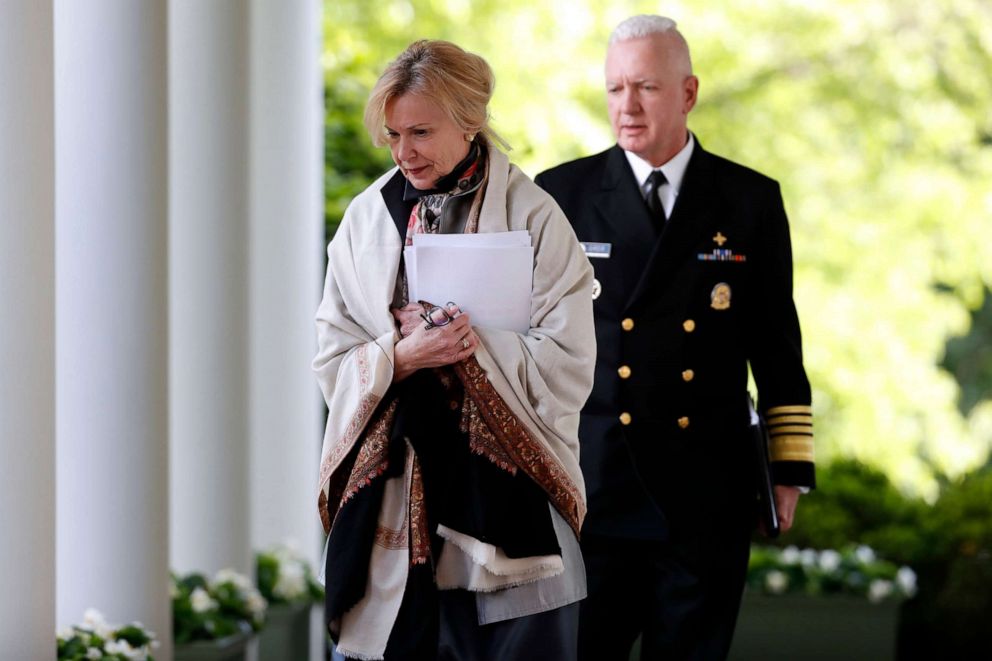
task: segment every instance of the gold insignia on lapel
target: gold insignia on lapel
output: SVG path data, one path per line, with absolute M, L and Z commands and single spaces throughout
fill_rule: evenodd
M 731 304 L 731 288 L 726 282 L 721 282 L 716 284 L 711 292 L 711 307 L 716 310 L 725 310 L 729 308 Z
M 711 239 L 721 248 L 727 239 L 722 233 L 718 231 L 716 235 Z
M 602 291 L 602 287 L 598 279 L 593 279 L 592 295 L 592 299 L 595 300 L 599 297 Z

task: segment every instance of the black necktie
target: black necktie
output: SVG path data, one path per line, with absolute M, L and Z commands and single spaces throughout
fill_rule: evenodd
M 646 187 L 646 202 L 652 216 L 659 225 L 663 225 L 667 219 L 664 208 L 657 190 L 668 181 L 663 172 L 659 170 L 654 170 L 647 180 Z

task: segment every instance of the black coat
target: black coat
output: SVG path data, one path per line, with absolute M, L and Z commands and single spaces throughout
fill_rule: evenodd
M 800 328 L 792 296 L 792 269 L 789 230 L 778 183 L 756 172 L 704 151 L 697 140 L 671 217 L 659 233 L 652 221 L 624 152 L 618 147 L 550 169 L 535 179 L 561 206 L 582 243 L 610 244 L 610 257 L 591 258 L 600 291 L 594 305 L 598 351 L 594 389 L 581 415 L 581 460 L 590 504 L 585 530 L 602 534 L 661 539 L 671 525 L 693 527 L 754 516 L 753 447 L 748 430 L 747 388 L 749 364 L 758 389 L 759 401 L 773 428 L 773 466 L 776 483 L 810 487 L 814 482 L 809 384 L 802 365 Z

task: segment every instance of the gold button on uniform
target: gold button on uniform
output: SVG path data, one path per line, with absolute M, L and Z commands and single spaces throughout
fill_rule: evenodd
M 689 333 L 694 332 L 696 325 L 693 319 L 688 319 L 683 322 L 683 327 L 685 332 Z
M 688 417 L 683 417 L 678 418 L 678 424 L 681 429 L 685 429 L 689 427 L 690 421 Z
M 624 318 L 621 323 L 623 330 L 628 331 L 632 330 L 634 326 L 634 321 L 630 318 Z
M 682 377 L 685 382 L 691 382 L 694 378 L 694 371 L 690 369 L 682 371 Z
M 632 420 L 631 415 L 626 412 L 622 412 L 619 417 L 620 422 L 625 426 L 630 424 Z
M 631 370 L 629 366 L 624 365 L 618 368 L 618 373 L 621 379 L 627 379 L 631 374 Z

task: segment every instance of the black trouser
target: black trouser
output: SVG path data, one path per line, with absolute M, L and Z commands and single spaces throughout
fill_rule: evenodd
M 584 534 L 581 543 L 586 566 L 589 596 L 581 603 L 579 637 L 579 661 L 627 661 L 637 635 L 642 635 L 641 656 L 642 661 L 696 659 L 706 661 L 725 659 L 729 650 L 746 575 L 750 538 L 743 527 L 738 533 L 688 544 L 615 538 Z
M 386 661 L 524 661 L 575 661 L 577 655 L 579 604 L 575 603 L 548 611 L 484 625 L 479 624 L 474 593 L 464 590 L 446 590 L 429 593 L 407 589 L 397 619 L 398 628 L 406 633 L 402 636 L 390 635 L 384 657 Z
M 474 593 L 463 590 L 441 591 L 441 621 L 438 660 L 443 661 L 574 661 L 577 655 L 579 604 L 575 603 L 540 613 L 484 625 L 478 624 Z

